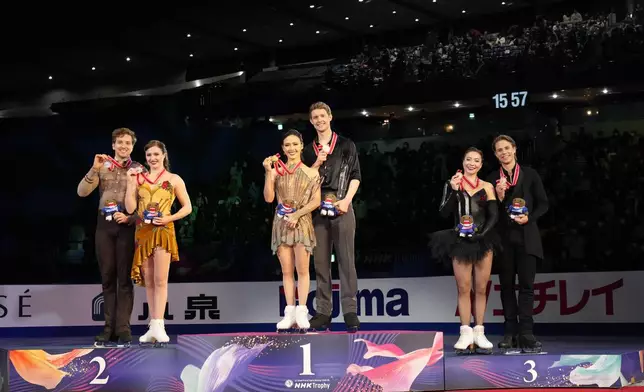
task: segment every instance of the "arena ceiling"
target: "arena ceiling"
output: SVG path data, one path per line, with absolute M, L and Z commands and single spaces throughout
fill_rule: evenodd
M 4 39 L 0 64 L 0 102 L 21 100 L 33 95 L 59 90 L 89 89 L 101 86 L 131 85 L 137 81 L 148 81 L 147 88 L 151 83 L 186 82 L 186 70 L 202 62 L 239 61 L 249 57 L 303 47 L 334 43 L 368 34 L 395 31 L 506 11 L 559 0 L 412 0 L 237 0 L 233 1 L 210 1 L 209 5 L 193 6 L 180 3 L 167 7 L 159 3 L 144 6 L 138 3 L 95 3 L 100 5 L 79 6 L 56 2 L 6 5 L 0 32 Z

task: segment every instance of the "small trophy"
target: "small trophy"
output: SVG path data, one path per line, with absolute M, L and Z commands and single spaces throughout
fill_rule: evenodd
M 296 211 L 295 205 L 294 201 L 290 200 L 286 200 L 282 203 L 278 204 L 277 209 L 277 214 L 278 218 L 285 219 L 285 215 L 293 213 Z
M 336 201 L 337 203 L 337 198 L 335 194 L 329 193 L 323 197 L 321 204 L 321 210 L 320 214 L 324 216 L 334 217 L 338 215 L 338 211 L 335 205 Z
M 113 214 L 121 211 L 120 207 L 116 201 L 114 200 L 107 200 L 105 203 L 104 207 L 101 209 L 105 217 L 106 222 L 107 221 L 112 221 L 113 219 Z
M 520 198 L 514 198 L 508 210 L 511 219 L 515 219 L 517 216 L 522 215 L 527 215 L 528 213 L 528 208 L 526 207 L 526 203 L 524 199 Z
M 144 222 L 149 225 L 155 217 L 156 218 L 163 216 L 159 209 L 159 204 L 157 203 L 151 203 L 147 205 L 146 209 L 143 214 L 144 218 Z
M 471 237 L 477 232 L 477 227 L 472 216 L 470 215 L 461 216 L 460 221 L 456 228 L 459 234 L 459 237 Z

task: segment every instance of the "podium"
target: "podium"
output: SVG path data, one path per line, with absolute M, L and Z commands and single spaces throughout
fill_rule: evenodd
M 644 384 L 644 340 L 617 342 L 617 337 L 607 342 L 584 340 L 566 343 L 562 338 L 544 345 L 550 352 L 539 354 L 502 354 L 496 351 L 491 355 L 454 355 L 450 343 L 444 353 L 444 337 L 441 332 L 389 331 L 372 332 L 287 334 L 263 333 L 193 335 L 178 335 L 176 343 L 164 348 L 97 348 L 75 344 L 0 350 L 0 392 L 90 391 L 141 392 L 219 392 L 328 391 L 379 392 L 461 390 L 498 390 L 513 388 L 532 390 L 543 388 L 617 388 Z
M 178 337 L 181 363 L 181 378 L 188 391 L 211 391 L 215 385 L 219 385 L 222 391 L 335 391 L 431 391 L 444 389 L 443 356 L 443 336 L 441 332 L 421 332 L 387 331 L 350 334 L 344 333 L 277 334 L 183 335 Z
M 335 390 L 358 391 L 431 391 L 444 389 L 443 336 L 441 332 L 420 332 L 388 331 L 350 334 L 345 333 L 180 335 L 177 344 L 162 348 L 142 348 L 135 346 L 128 348 L 60 347 L 3 350 L 1 354 L 3 390 L 23 392 L 56 391 L 145 391 L 149 392 L 274 391 L 328 391 Z

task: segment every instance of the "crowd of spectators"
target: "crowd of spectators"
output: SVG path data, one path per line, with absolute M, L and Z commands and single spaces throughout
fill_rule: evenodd
M 469 78 L 542 69 L 547 67 L 583 69 L 644 54 L 644 30 L 641 23 L 644 18 L 639 4 L 634 13 L 618 22 L 615 12 L 582 15 L 575 10 L 570 16 L 564 15 L 556 21 L 539 16 L 531 26 L 513 25 L 502 31 L 491 32 L 472 29 L 461 34 L 451 34 L 441 39 L 433 32 L 428 33 L 425 44 L 405 47 L 378 47 L 374 45 L 366 45 L 363 51 L 345 63 L 331 66 L 327 75 L 327 84 L 336 87 L 349 87 L 383 85 L 388 83 L 411 82 L 426 82 L 438 77 L 460 77 Z

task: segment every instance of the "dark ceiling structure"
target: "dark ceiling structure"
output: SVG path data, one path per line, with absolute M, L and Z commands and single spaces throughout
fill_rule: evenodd
M 10 5 L 4 10 L 5 20 L 0 26 L 3 41 L 0 65 L 0 110 L 54 91 L 78 91 L 98 88 L 142 89 L 190 81 L 190 69 L 200 68 L 203 78 L 239 71 L 242 64 L 252 58 L 266 68 L 283 53 L 292 52 L 308 47 L 329 47 L 348 40 L 358 40 L 363 36 L 432 26 L 468 18 L 520 9 L 559 0 L 385 0 L 237 0 L 233 1 L 211 1 L 209 5 L 191 6 L 180 3 L 169 6 L 132 3 L 125 6 L 118 4 L 82 6 L 59 3 L 44 3 L 37 5 Z

